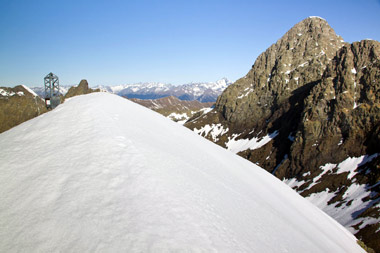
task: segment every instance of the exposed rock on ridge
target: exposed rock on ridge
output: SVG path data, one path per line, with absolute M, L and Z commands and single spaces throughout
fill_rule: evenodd
M 94 92 L 99 92 L 100 90 L 98 89 L 94 90 L 90 88 L 89 88 L 87 80 L 81 80 L 78 86 L 74 86 L 69 89 L 65 96 L 65 98 L 75 97 L 73 96 L 88 94 Z
M 45 101 L 40 97 L 31 89 L 22 85 L 20 85 L 13 88 L 4 87 L 0 87 L 0 133 L 5 131 L 15 126 L 33 118 L 39 115 L 48 111 L 45 104 Z M 61 103 L 63 103 L 65 98 L 86 94 L 99 91 L 99 89 L 94 90 L 89 88 L 86 80 L 82 80 L 77 87 L 71 87 L 64 98 L 62 95 L 60 95 Z M 39 87 L 38 91 L 43 94 L 43 89 Z

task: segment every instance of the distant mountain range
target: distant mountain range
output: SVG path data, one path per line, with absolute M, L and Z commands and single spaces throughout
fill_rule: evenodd
M 182 100 L 190 101 L 195 100 L 202 102 L 215 102 L 220 94 L 232 83 L 226 77 L 215 82 L 208 82 L 192 83 L 175 86 L 170 84 L 150 82 L 152 83 L 146 83 L 126 84 L 114 86 L 99 86 L 93 87 L 108 92 L 129 98 L 148 99 L 156 99 L 170 96 L 174 96 Z M 33 89 L 39 96 L 44 97 L 44 87 L 34 87 Z M 61 92 L 63 96 L 71 86 L 60 86 Z
M 39 86 L 37 87 L 30 87 L 30 89 L 34 91 L 39 97 L 44 98 L 45 96 L 44 91 L 45 93 L 45 90 L 43 86 Z M 60 85 L 59 88 L 60 94 L 64 96 L 65 96 L 69 89 L 72 87 L 77 86 L 75 85 Z
M 208 82 L 192 83 L 175 86 L 170 84 L 160 83 L 145 83 L 129 84 L 114 86 L 98 86 L 95 88 L 99 88 L 102 90 L 128 98 L 147 99 L 156 99 L 165 97 L 172 96 L 179 98 L 180 100 L 184 100 L 188 101 L 197 100 L 201 102 L 215 102 L 217 98 L 231 83 L 226 77 L 215 82 Z

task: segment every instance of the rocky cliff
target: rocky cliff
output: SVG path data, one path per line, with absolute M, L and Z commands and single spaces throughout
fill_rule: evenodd
M 295 134 L 294 141 L 291 146 L 289 159 L 291 164 L 280 166 L 276 172 L 280 177 L 291 176 L 297 176 L 301 170 L 320 166 L 329 162 L 338 163 L 347 157 L 352 157 L 379 152 L 380 102 L 380 42 L 366 40 L 342 47 L 328 66 L 321 80 L 311 90 L 305 100 Z
M 44 101 L 28 88 L 25 86 L 21 85 L 13 88 L 5 87 L 0 87 L 0 133 L 5 131 L 9 129 L 41 114 L 47 111 Z
M 293 26 L 285 35 L 258 57 L 248 74 L 228 87 L 218 99 L 214 110 L 207 114 L 185 125 L 217 143 L 261 166 L 281 179 L 316 204 L 362 239 L 370 246 L 380 252 L 380 202 L 379 188 L 380 170 L 380 141 L 380 57 L 380 42 L 366 40 L 351 44 L 345 43 L 333 30 L 324 19 L 317 17 L 310 17 Z

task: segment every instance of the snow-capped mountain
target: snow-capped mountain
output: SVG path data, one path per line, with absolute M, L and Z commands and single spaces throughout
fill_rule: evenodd
M 197 135 L 191 131 L 148 109 L 115 95 L 106 93 L 95 93 L 72 98 L 52 111 L 26 122 L 0 135 L 0 242 L 0 252 L 211 252 L 363 252 L 352 234 L 286 185 L 261 168 Z
M 147 99 L 155 99 L 170 96 L 174 96 L 182 100 L 197 100 L 201 102 L 215 102 L 218 96 L 222 93 L 224 89 L 228 87 L 232 83 L 226 78 L 224 78 L 215 82 L 201 83 L 192 83 L 175 86 L 170 84 L 158 83 L 145 83 L 129 84 L 114 86 L 100 86 L 96 87 L 102 90 L 122 96 L 130 98 Z
M 93 88 L 97 89 L 129 98 L 146 99 L 156 99 L 170 96 L 174 96 L 182 100 L 197 100 L 201 102 L 215 102 L 217 98 L 231 83 L 226 77 L 215 82 L 208 82 L 192 83 L 175 86 L 170 84 L 154 82 L 144 83 L 127 84 L 112 86 L 106 86 L 100 85 Z M 44 87 L 31 87 L 32 90 L 42 97 L 44 96 Z M 61 84 L 60 89 L 61 94 L 65 95 L 68 90 L 71 86 L 62 86 Z
M 170 84 L 152 82 L 150 83 L 144 83 L 128 84 L 113 86 L 99 86 L 100 89 L 122 96 L 130 98 L 151 99 L 160 98 L 165 96 L 172 90 L 174 86 Z

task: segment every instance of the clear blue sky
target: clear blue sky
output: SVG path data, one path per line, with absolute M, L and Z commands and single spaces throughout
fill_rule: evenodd
M 214 81 L 224 77 L 235 80 L 246 74 L 258 55 L 275 42 L 294 25 L 308 16 L 322 16 L 345 41 L 351 42 L 369 38 L 380 41 L 380 0 L 359 0 L 282 1 L 208 0 L 167 1 L 163 0 L 107 0 L 68 0 L 64 1 L 24 0 L 0 0 L 0 86 L 12 86 L 23 84 L 30 86 L 43 86 L 43 77 L 51 71 L 59 76 L 61 84 L 67 85 L 76 84 L 82 79 L 87 79 L 91 86 L 155 81 L 176 84 L 201 81 Z

